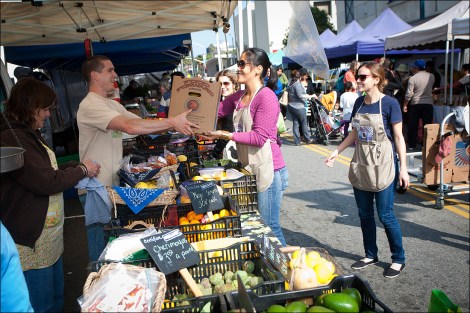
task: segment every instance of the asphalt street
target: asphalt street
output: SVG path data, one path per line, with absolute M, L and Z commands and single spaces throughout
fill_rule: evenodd
M 287 132 L 283 137 L 282 151 L 289 170 L 289 186 L 284 195 L 281 214 L 281 224 L 288 244 L 309 247 L 320 247 L 326 249 L 342 268 L 344 273 L 355 272 L 368 281 L 373 291 L 382 302 L 395 312 L 427 312 L 428 305 L 432 289 L 439 289 L 445 292 L 455 304 L 459 304 L 464 312 L 469 312 L 469 195 L 456 196 L 447 198 L 445 208 L 439 211 L 434 208 L 435 191 L 431 191 L 418 181 L 404 194 L 396 194 L 395 212 L 401 224 L 407 261 L 405 270 L 398 278 L 388 279 L 383 276 L 383 270 L 390 265 L 390 254 L 387 240 L 382 226 L 377 219 L 379 255 L 380 263 L 358 271 L 350 268 L 351 264 L 364 256 L 359 218 L 351 186 L 347 178 L 348 166 L 354 149 L 348 148 L 335 163 L 334 168 L 327 168 L 324 164 L 324 159 L 339 144 L 339 139 L 334 140 L 330 146 L 317 144 L 297 146 L 293 144 L 292 133 Z M 66 207 L 64 269 L 65 281 L 65 312 L 79 312 L 76 300 L 82 293 L 82 289 L 88 273 L 86 239 L 83 212 L 77 199 L 67 199 Z M 288 120 L 287 126 L 292 127 Z

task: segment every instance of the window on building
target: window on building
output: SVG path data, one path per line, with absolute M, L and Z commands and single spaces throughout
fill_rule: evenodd
M 346 0 L 344 1 L 345 7 L 345 23 L 348 24 L 354 20 L 354 8 L 353 4 L 354 0 Z

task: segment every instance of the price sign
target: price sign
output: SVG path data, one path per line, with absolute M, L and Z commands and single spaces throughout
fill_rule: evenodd
M 268 236 L 263 236 L 263 242 L 261 252 L 270 262 L 276 269 L 280 271 L 283 276 L 287 279 L 290 277 L 289 272 L 288 258 L 285 253 L 281 252 L 280 248 L 281 246 L 279 243 L 271 241 Z
M 192 205 L 196 213 L 205 213 L 224 208 L 224 204 L 218 191 L 216 184 L 212 181 L 192 183 L 185 186 Z
M 181 232 L 178 229 L 166 231 L 140 239 L 145 248 L 149 253 L 156 264 L 160 271 L 166 275 L 197 264 L 200 262 L 199 256 Z

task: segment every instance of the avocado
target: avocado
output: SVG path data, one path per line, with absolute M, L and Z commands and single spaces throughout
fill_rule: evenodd
M 300 301 L 295 301 L 286 305 L 286 312 L 297 313 L 303 313 L 307 311 L 307 306 L 304 302 Z
M 326 294 L 322 294 L 316 298 L 315 301 L 315 306 L 324 306 L 324 302 L 323 298 L 327 295 Z
M 307 310 L 307 313 L 333 313 L 335 312 L 325 307 L 316 305 L 311 307 Z
M 359 313 L 359 307 L 355 299 L 348 294 L 340 293 L 331 293 L 333 294 L 328 294 L 323 297 L 323 306 L 336 312 Z
M 276 304 L 272 305 L 268 308 L 267 313 L 282 313 L 287 312 L 284 306 Z
M 359 310 L 361 310 L 362 302 L 362 298 L 360 292 L 359 293 L 358 289 L 354 288 L 350 287 L 352 288 L 347 288 L 342 290 L 341 293 L 347 294 L 349 295 L 356 300 L 357 304 L 358 304 Z

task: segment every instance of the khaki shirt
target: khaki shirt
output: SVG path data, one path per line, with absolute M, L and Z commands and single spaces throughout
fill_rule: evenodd
M 119 180 L 117 173 L 121 165 L 123 155 L 122 135 L 121 131 L 112 130 L 106 129 L 112 119 L 120 115 L 124 115 L 130 118 L 139 118 L 138 116 L 128 111 L 119 103 L 115 101 L 101 96 L 93 92 L 89 92 L 87 96 L 81 101 L 77 115 L 77 122 L 79 130 L 79 150 L 80 160 L 90 159 L 97 162 L 101 165 L 100 173 L 97 178 L 103 185 L 108 186 L 119 185 Z

